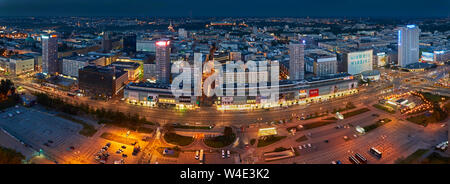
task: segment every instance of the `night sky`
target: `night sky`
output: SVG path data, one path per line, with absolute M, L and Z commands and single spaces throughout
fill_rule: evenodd
M 359 17 L 364 17 L 368 16 L 377 17 L 445 17 L 450 16 L 450 0 L 0 0 L 0 16 L 161 16 L 165 17 L 178 16 L 186 17 L 191 16 L 195 17 L 204 16 L 292 16 L 301 17 L 308 16 L 315 17 L 340 17 L 344 16 Z

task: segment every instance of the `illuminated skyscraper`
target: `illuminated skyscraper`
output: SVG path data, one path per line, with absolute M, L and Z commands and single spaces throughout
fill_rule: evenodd
M 133 34 L 132 33 L 125 35 L 123 38 L 123 48 L 124 52 L 129 53 L 135 53 L 136 51 L 136 44 L 137 38 L 136 34 Z
M 52 34 L 48 35 L 42 35 L 42 71 L 43 73 L 54 74 L 58 72 L 58 44 L 57 40 L 58 38 L 56 34 Z
M 419 41 L 420 29 L 415 25 L 408 25 L 405 27 L 401 27 L 398 32 L 398 62 L 401 67 L 405 67 L 410 64 L 419 62 Z
M 156 45 L 156 55 L 155 59 L 156 65 L 158 72 L 157 77 L 157 81 L 161 83 L 168 84 L 170 83 L 170 56 L 170 41 L 168 40 L 160 40 L 155 43 Z
M 107 53 L 111 51 L 112 49 L 112 41 L 110 37 L 110 33 L 108 32 L 104 32 L 102 40 L 102 48 L 105 53 Z
M 304 68 L 304 44 L 299 42 L 291 42 L 289 46 L 290 61 L 289 62 L 289 79 L 292 80 L 303 80 L 305 71 Z

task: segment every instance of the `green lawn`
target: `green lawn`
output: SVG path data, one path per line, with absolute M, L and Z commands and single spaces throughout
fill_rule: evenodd
M 108 140 L 116 142 L 123 144 L 131 145 L 136 142 L 139 142 L 136 139 L 132 138 L 128 138 L 121 136 L 106 132 L 104 133 L 99 137 L 101 137 Z
M 353 111 L 342 114 L 344 117 L 344 118 L 348 118 L 354 116 L 370 111 L 368 108 L 363 108 Z
M 448 97 L 432 94 L 433 93 L 422 92 L 422 94 L 423 94 L 425 98 L 434 103 L 436 103 L 448 100 Z
M 256 141 L 256 139 L 251 139 L 250 141 L 250 145 L 254 145 Z
M 389 122 L 393 120 L 386 118 L 384 119 L 378 120 L 376 123 L 363 127 L 365 131 L 365 132 L 369 132 Z
M 215 148 L 221 148 L 227 146 L 231 144 L 235 141 L 236 137 L 236 136 L 234 133 L 228 136 L 223 135 L 215 137 L 209 138 L 204 139 L 204 142 L 207 146 Z
M 285 136 L 278 136 L 272 135 L 270 136 L 260 137 L 259 141 L 258 139 L 258 143 L 257 147 L 262 147 L 267 146 L 274 143 L 279 141 L 287 137 Z
M 394 113 L 396 112 L 393 108 L 379 104 L 375 104 L 372 106 L 376 108 L 392 114 L 396 114 Z
M 308 138 L 304 135 L 296 139 L 296 142 L 300 142 L 308 140 Z
M 422 161 L 422 164 L 450 164 L 450 157 L 444 157 L 439 154 L 439 153 L 434 152 L 431 154 Z
M 304 124 L 303 127 L 305 130 L 311 129 L 323 126 L 335 123 L 335 121 L 317 121 L 319 122 L 307 123 L 309 124 Z
M 154 129 L 150 128 L 143 127 L 139 127 L 137 130 L 137 132 L 141 133 L 145 133 L 150 134 L 154 132 Z
M 436 108 L 433 112 L 433 113 L 427 115 L 427 113 L 423 113 L 419 115 L 413 116 L 408 117 L 407 120 L 413 123 L 415 123 L 421 125 L 425 127 L 430 123 L 438 123 L 444 120 L 445 120 L 448 115 L 448 114 L 443 111 L 439 109 L 437 111 Z
M 184 129 L 204 129 L 208 130 L 211 128 L 208 126 L 196 126 L 180 125 L 175 125 L 177 126 L 173 126 L 173 128 Z
M 165 133 L 164 136 L 164 140 L 169 143 L 172 144 L 174 144 L 180 146 L 186 146 L 190 144 L 194 141 L 194 138 L 187 136 L 177 135 L 179 134 L 173 133 Z
M 82 130 L 78 131 L 80 132 L 78 133 L 87 137 L 90 137 L 94 135 L 97 131 L 93 126 L 83 121 L 72 117 L 72 116 L 64 114 L 58 114 L 57 116 L 68 120 L 74 122 L 83 126 Z
M 23 159 L 25 159 L 25 156 L 18 152 L 14 150 L 8 148 L 2 147 L 0 145 L 0 164 L 21 164 Z
M 417 151 L 407 157 L 408 158 L 398 160 L 397 159 L 396 164 L 419 164 L 418 159 L 424 155 L 428 150 L 424 149 L 418 149 Z

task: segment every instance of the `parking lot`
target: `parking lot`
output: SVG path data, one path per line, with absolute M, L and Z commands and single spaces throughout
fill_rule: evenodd
M 46 155 L 54 160 L 65 160 L 62 153 L 66 152 L 68 147 L 80 144 L 85 138 L 77 133 L 82 129 L 82 126 L 67 120 L 58 117 L 51 113 L 39 111 L 34 108 L 25 108 L 21 106 L 17 106 L 15 107 L 9 108 L 0 113 L 0 126 L 12 135 L 21 141 L 27 146 L 37 151 L 42 149 Z

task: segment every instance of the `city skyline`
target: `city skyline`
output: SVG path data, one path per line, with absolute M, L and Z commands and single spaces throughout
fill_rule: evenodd
M 134 0 L 125 2 L 117 0 L 106 1 L 102 0 L 95 1 L 79 0 L 70 0 L 62 2 L 54 0 L 33 1 L 31 0 L 18 0 L 14 1 L 6 0 L 0 0 L 0 16 L 150 16 L 173 17 L 201 17 L 205 16 L 220 17 L 243 17 L 247 16 L 264 17 L 272 16 L 291 17 L 372 17 L 446 17 L 450 16 L 448 10 L 450 6 L 450 2 L 443 0 L 439 0 L 439 2 L 430 3 L 424 0 L 414 0 L 407 3 L 395 1 L 380 0 L 375 3 L 368 1 L 363 2 L 350 0 L 338 1 L 327 0 L 315 1 L 296 1 L 284 0 L 275 2 L 270 0 L 254 1 L 239 1 L 233 0 L 225 2 L 207 1 L 203 0 L 191 1 L 183 1 L 179 0 L 171 1 L 142 1 Z

